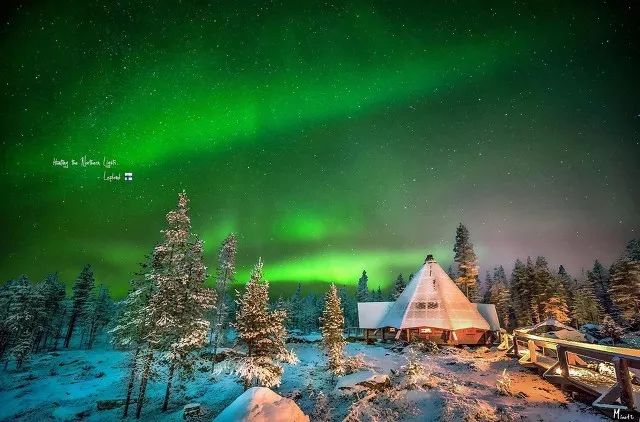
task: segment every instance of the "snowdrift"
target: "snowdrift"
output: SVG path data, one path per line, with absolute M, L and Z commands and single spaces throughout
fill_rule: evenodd
M 304 414 L 293 400 L 282 397 L 268 388 L 262 387 L 254 387 L 249 389 L 237 398 L 214 419 L 215 422 L 309 422 L 309 417 Z

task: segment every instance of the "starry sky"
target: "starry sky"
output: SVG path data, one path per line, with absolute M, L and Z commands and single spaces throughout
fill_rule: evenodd
M 105 283 L 117 297 L 125 293 L 131 273 L 159 239 L 166 212 L 175 206 L 179 190 L 190 196 L 193 231 L 204 239 L 208 266 L 213 274 L 217 246 L 231 230 L 239 235 L 239 282 L 259 255 L 265 260 L 265 276 L 275 285 L 327 282 L 355 284 L 363 268 L 368 270 L 371 287 L 388 286 L 398 272 L 413 272 L 430 252 L 446 267 L 451 261 L 455 228 L 462 220 L 469 228 L 483 271 L 500 263 L 510 270 L 516 257 L 545 254 L 554 265 L 564 264 L 575 274 L 598 258 L 609 264 L 640 229 L 640 117 L 638 4 L 630 1 L 606 2 L 368 2 L 149 1 L 3 1 L 0 29 L 0 150 L 2 159 L 0 281 L 26 274 L 36 280 L 56 269 L 70 286 L 84 263 L 92 263 L 98 283 Z M 124 172 L 133 172 L 132 181 L 124 181 Z

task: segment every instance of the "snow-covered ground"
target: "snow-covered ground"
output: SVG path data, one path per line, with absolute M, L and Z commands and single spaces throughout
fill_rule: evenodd
M 350 357 L 361 353 L 371 372 L 391 380 L 381 391 L 373 393 L 337 388 L 338 380 L 325 369 L 326 361 L 319 348 L 319 343 L 291 343 L 290 347 L 298 354 L 300 364 L 286 366 L 282 385 L 274 390 L 282 396 L 293 399 L 313 421 L 327 415 L 338 422 L 349 416 L 354 420 L 398 420 L 415 421 L 458 420 L 468 414 L 478 420 L 517 420 L 546 421 L 586 421 L 606 420 L 586 405 L 572 402 L 561 391 L 532 372 L 519 366 L 515 360 L 498 351 L 481 352 L 448 347 L 437 353 L 418 355 L 426 374 L 416 382 L 408 384 L 402 376 L 407 354 L 401 349 L 392 350 L 392 345 L 367 345 L 363 343 L 349 343 L 345 351 Z M 119 419 L 123 408 L 99 411 L 96 407 L 97 400 L 124 398 L 127 353 L 110 350 L 71 350 L 35 356 L 24 371 L 17 372 L 10 367 L 8 371 L 0 370 L 0 420 L 73 420 L 102 421 Z M 192 381 L 186 381 L 174 392 L 168 413 L 159 412 L 164 390 L 163 373 L 157 381 L 150 382 L 142 420 L 182 421 L 182 408 L 186 403 L 200 402 L 206 410 L 206 420 L 211 420 L 242 393 L 243 389 L 233 376 L 224 374 L 213 376 L 204 365 Z M 497 395 L 496 379 L 506 370 L 512 380 L 512 396 Z M 325 395 L 330 411 L 316 409 L 320 391 Z

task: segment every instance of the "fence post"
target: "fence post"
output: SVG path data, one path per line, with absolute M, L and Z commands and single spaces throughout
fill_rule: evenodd
M 629 409 L 634 409 L 634 403 L 633 392 L 631 382 L 629 375 L 628 362 L 624 359 L 620 357 L 616 356 L 613 360 L 617 381 L 621 389 L 620 398 L 621 403 Z
M 566 353 L 566 349 L 562 346 L 558 345 L 556 350 L 558 357 L 559 366 L 561 370 L 561 375 L 566 378 L 570 377 L 569 376 L 569 371 Z

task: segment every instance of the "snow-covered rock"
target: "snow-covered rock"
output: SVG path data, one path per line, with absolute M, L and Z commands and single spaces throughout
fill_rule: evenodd
M 254 387 L 249 389 L 237 398 L 214 419 L 214 422 L 305 422 L 309 422 L 309 417 L 302 412 L 298 406 L 293 400 L 282 397 L 268 388 L 262 387 Z
M 584 334 L 572 329 L 570 330 L 564 329 L 551 332 L 545 334 L 545 336 L 565 340 L 584 342 L 588 341 Z
M 339 379 L 335 387 L 336 391 L 342 394 L 352 394 L 366 390 L 382 390 L 390 386 L 390 380 L 387 374 L 381 374 L 371 370 L 365 370 L 346 375 Z

